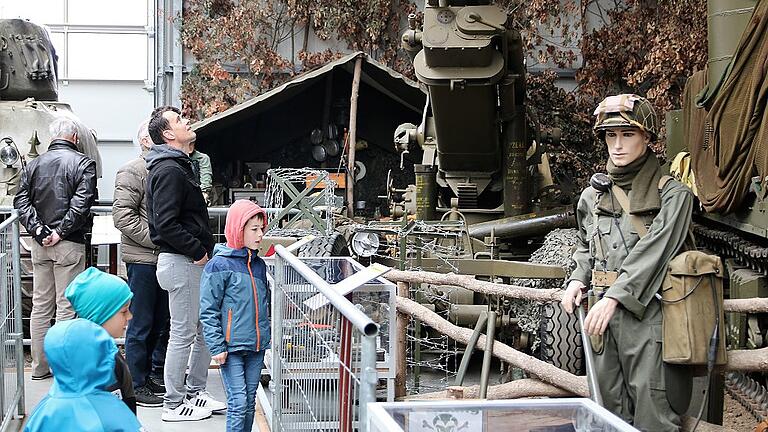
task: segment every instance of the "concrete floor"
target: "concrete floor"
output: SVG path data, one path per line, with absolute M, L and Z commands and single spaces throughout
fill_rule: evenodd
M 214 414 L 211 418 L 195 422 L 168 423 L 161 420 L 162 408 L 148 408 L 138 407 L 137 417 L 146 430 L 154 432 L 189 432 L 202 431 L 209 432 L 225 430 L 225 415 Z M 31 372 L 25 372 L 26 411 L 28 417 L 38 403 L 47 393 L 52 382 L 52 379 L 41 381 L 31 381 Z M 218 369 L 209 369 L 208 390 L 218 401 L 226 402 L 222 381 Z M 15 421 L 16 431 L 21 429 L 21 422 Z M 254 431 L 260 430 L 255 426 Z M 9 429 L 14 431 L 14 426 Z

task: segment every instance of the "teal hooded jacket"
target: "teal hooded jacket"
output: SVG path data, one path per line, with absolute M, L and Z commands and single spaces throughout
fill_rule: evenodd
M 25 428 L 25 432 L 75 432 L 139 432 L 144 430 L 136 417 L 120 399 L 104 390 L 115 381 L 114 370 L 117 348 L 112 337 L 100 326 L 88 320 L 82 319 L 75 319 L 58 323 L 49 330 L 44 341 L 44 350 L 54 376 L 54 382 L 49 392 L 34 410 Z

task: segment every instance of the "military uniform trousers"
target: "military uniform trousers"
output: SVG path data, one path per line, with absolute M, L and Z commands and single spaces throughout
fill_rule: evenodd
M 603 336 L 603 351 L 594 355 L 598 381 L 605 409 L 615 413 L 641 431 L 657 432 L 678 431 L 681 423 L 680 416 L 673 411 L 667 399 L 664 366 L 662 359 L 662 316 L 660 302 L 654 298 L 649 304 L 642 320 L 638 320 L 633 314 L 619 305 Z

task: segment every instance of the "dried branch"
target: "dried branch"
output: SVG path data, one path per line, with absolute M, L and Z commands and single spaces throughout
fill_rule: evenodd
M 585 379 L 572 374 L 519 351 L 496 340 L 493 345 L 493 354 L 504 361 L 538 377 L 542 381 L 565 390 L 573 394 L 586 397 L 589 393 Z M 472 330 L 456 326 L 420 304 L 402 297 L 397 297 L 397 310 L 420 320 L 424 324 L 447 336 L 456 341 L 467 344 L 472 334 Z M 484 351 L 486 337 L 481 335 L 475 347 Z
M 402 271 L 393 269 L 384 276 L 392 282 L 423 283 L 459 286 L 472 291 L 485 294 L 503 296 L 512 298 L 544 302 L 560 301 L 563 291 L 559 289 L 537 289 L 513 285 L 488 282 L 475 279 L 473 275 L 463 275 L 452 273 L 441 273 L 422 271 Z M 748 299 L 724 299 L 724 312 L 750 313 L 768 313 L 768 298 L 750 298 Z
M 472 275 L 463 275 L 452 273 L 441 273 L 422 271 L 417 272 L 411 271 L 402 271 L 393 269 L 384 276 L 388 279 L 393 282 L 424 283 L 459 286 L 479 293 L 545 302 L 560 301 L 562 294 L 562 290 L 556 289 L 537 289 L 513 285 L 502 284 L 478 280 Z

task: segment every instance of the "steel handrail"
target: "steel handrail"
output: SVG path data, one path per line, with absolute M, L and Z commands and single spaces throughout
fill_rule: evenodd
M 0 223 L 0 231 L 4 230 L 5 229 L 15 221 L 19 219 L 19 214 L 15 211 L 11 211 L 11 216 L 7 219 Z
M 318 289 L 341 314 L 346 317 L 355 328 L 363 334 L 370 337 L 378 335 L 379 329 L 378 325 L 369 317 L 356 307 L 347 299 L 338 293 L 320 276 L 293 254 L 289 252 L 281 245 L 275 245 L 275 252 L 303 277 L 308 282 Z
M 225 215 L 230 207 L 208 207 L 208 212 L 210 216 L 217 216 Z M 113 210 L 113 206 L 109 205 L 96 205 L 91 207 L 91 211 L 94 213 L 111 213 Z M 282 211 L 282 208 L 262 208 L 269 215 L 278 213 Z M 0 206 L 0 213 L 10 213 L 16 209 L 12 206 L 6 206 Z M 295 214 L 301 211 L 297 209 L 291 209 L 287 212 L 290 214 Z

